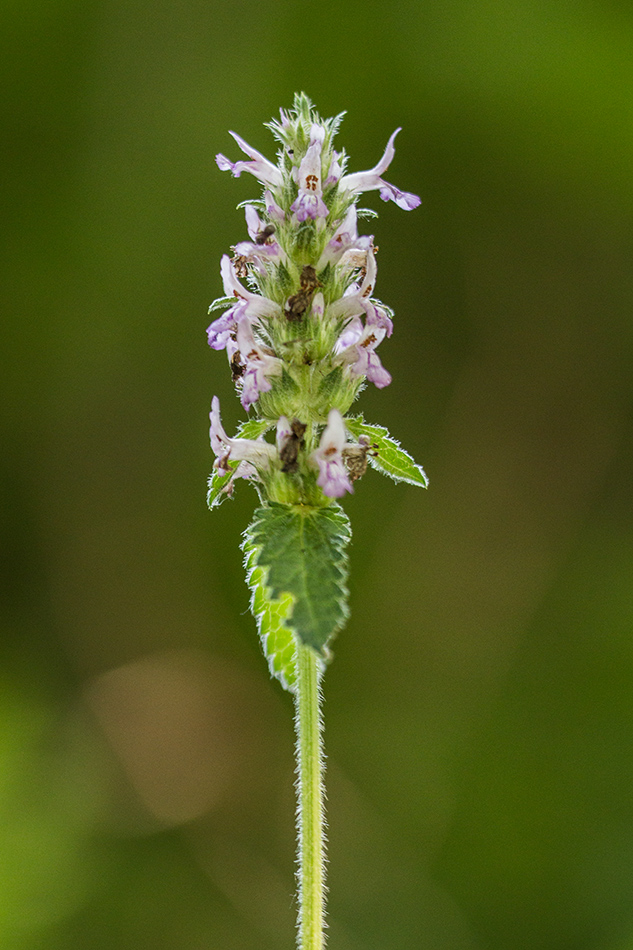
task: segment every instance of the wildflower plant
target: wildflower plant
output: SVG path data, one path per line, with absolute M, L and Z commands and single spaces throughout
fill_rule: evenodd
M 373 190 L 406 211 L 418 207 L 420 198 L 395 187 L 382 177 L 394 156 L 395 130 L 379 163 L 369 171 L 348 174 L 346 153 L 334 150 L 334 138 L 343 115 L 322 121 L 305 95 L 296 95 L 293 108 L 267 125 L 280 145 L 275 165 L 232 132 L 232 136 L 246 158 L 233 161 L 219 153 L 216 164 L 236 177 L 247 171 L 263 185 L 262 197 L 243 203 L 248 237 L 220 261 L 225 294 L 210 306 L 215 318 L 207 330 L 209 346 L 224 351 L 243 407 L 251 415 L 230 438 L 221 424 L 219 398 L 213 397 L 210 434 L 215 463 L 209 480 L 208 503 L 212 510 L 233 493 L 240 479 L 256 487 L 260 502 L 242 544 L 253 613 L 271 673 L 295 696 L 297 741 L 299 948 L 318 950 L 324 946 L 324 839 L 322 726 L 320 711 L 321 680 L 330 656 L 330 643 L 347 619 L 347 549 L 352 530 L 338 499 L 352 492 L 369 465 L 396 480 L 427 487 L 424 472 L 384 429 L 348 412 L 367 381 L 382 389 L 392 381 L 376 350 L 393 329 L 393 312 L 374 296 L 377 268 L 373 235 L 358 235 L 358 217 L 373 217 L 376 213 L 357 209 L 358 195 Z

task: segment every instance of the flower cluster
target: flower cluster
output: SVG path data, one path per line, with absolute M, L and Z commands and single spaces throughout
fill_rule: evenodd
M 353 490 L 353 481 L 364 472 L 369 443 L 349 438 L 344 417 L 367 380 L 382 389 L 392 381 L 375 350 L 393 328 L 391 311 L 373 296 L 377 272 L 374 237 L 358 234 L 357 196 L 366 191 L 379 190 L 381 198 L 409 211 L 419 206 L 420 199 L 393 186 L 382 177 L 394 156 L 395 130 L 379 163 L 369 171 L 346 174 L 346 153 L 334 149 L 333 140 L 342 116 L 322 121 L 305 95 L 298 95 L 293 108 L 268 125 L 281 146 L 276 166 L 236 134 L 231 134 L 246 158 L 234 162 L 219 153 L 216 164 L 236 177 L 247 171 L 263 185 L 263 195 L 244 206 L 248 239 L 235 245 L 233 256 L 222 256 L 221 273 L 225 296 L 213 302 L 209 312 L 225 310 L 206 330 L 211 348 L 225 351 L 243 408 L 254 411 L 249 425 L 256 438 L 228 438 L 221 424 L 217 396 L 211 412 L 211 445 L 216 456 L 215 471 L 227 478 L 222 490 L 231 492 L 235 478 L 250 478 L 268 500 L 321 506 Z M 266 431 L 276 427 L 276 444 L 265 440 Z

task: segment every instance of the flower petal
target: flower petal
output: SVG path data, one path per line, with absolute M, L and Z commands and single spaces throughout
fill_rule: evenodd
M 386 201 L 392 200 L 400 207 L 405 210 L 413 210 L 421 203 L 421 199 L 414 194 L 404 192 L 382 179 L 382 173 L 387 169 L 395 154 L 394 140 L 401 128 L 397 128 L 391 136 L 381 159 L 373 169 L 344 176 L 340 182 L 341 189 L 355 193 L 359 193 L 371 190 L 380 189 L 381 198 Z

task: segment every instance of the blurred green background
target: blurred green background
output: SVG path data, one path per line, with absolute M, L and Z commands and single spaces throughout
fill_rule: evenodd
M 353 526 L 350 625 L 339 637 L 325 686 L 330 848 L 330 947 L 337 950 L 631 950 L 633 943 L 633 502 L 631 489 L 633 373 L 633 8 L 620 0 L 403 0 L 399 3 L 184 0 L 4 0 L 1 10 L 3 319 L 2 486 L 3 585 L 0 709 L 0 946 L 13 950 L 279 950 L 294 946 L 293 704 L 268 675 L 250 614 L 237 542 L 256 501 L 248 486 L 212 516 L 205 508 L 209 400 L 219 393 L 228 432 L 242 416 L 224 359 L 206 346 L 207 306 L 221 291 L 219 258 L 246 233 L 238 202 L 259 193 L 256 181 L 219 173 L 215 152 L 238 158 L 229 127 L 272 157 L 274 142 L 262 125 L 303 88 L 324 116 L 349 111 L 338 139 L 357 171 L 374 165 L 394 127 L 403 126 L 388 180 L 424 199 L 409 215 L 371 193 L 362 201 L 381 212 L 371 228 L 380 247 L 377 295 L 396 310 L 396 332 L 379 352 L 395 381 L 385 391 L 366 390 L 359 405 L 368 419 L 388 426 L 431 476 L 428 494 L 369 473 L 346 504 Z

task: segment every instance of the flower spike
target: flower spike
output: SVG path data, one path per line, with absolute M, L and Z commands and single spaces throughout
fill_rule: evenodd
M 395 154 L 396 128 L 376 166 L 367 171 L 347 173 L 345 152 L 332 147 L 342 116 L 321 120 L 307 96 L 300 94 L 292 110 L 280 110 L 280 117 L 268 125 L 282 146 L 276 165 L 234 132 L 230 133 L 246 158 L 233 162 L 219 153 L 217 165 L 237 177 L 245 170 L 262 183 L 262 196 L 244 204 L 247 235 L 234 246 L 234 257 L 222 256 L 221 273 L 225 296 L 210 308 L 227 307 L 207 328 L 208 343 L 215 350 L 226 350 L 232 377 L 242 405 L 264 429 L 277 428 L 277 450 L 267 485 L 268 501 L 324 506 L 354 489 L 344 462 L 346 414 L 367 381 L 382 389 L 393 381 L 376 350 L 393 332 L 392 312 L 375 297 L 377 258 L 372 235 L 358 233 L 357 196 L 377 188 L 382 198 L 410 211 L 421 203 L 416 195 L 401 191 L 383 178 Z M 214 445 L 228 459 L 229 441 L 217 434 Z

